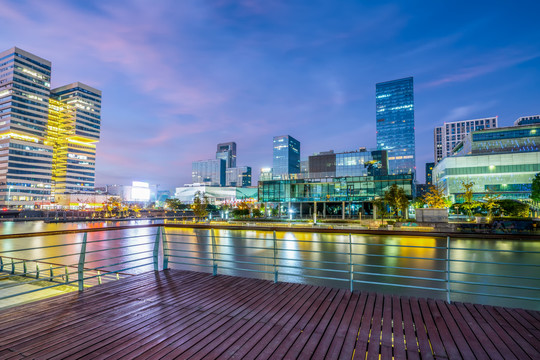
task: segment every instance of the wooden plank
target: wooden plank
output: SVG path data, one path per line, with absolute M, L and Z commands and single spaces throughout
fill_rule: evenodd
M 480 327 L 493 344 L 496 344 L 497 351 L 501 354 L 504 359 L 518 359 L 507 346 L 498 334 L 486 320 L 482 317 L 478 311 L 471 303 L 466 303 L 462 305 L 464 305 L 472 316 L 476 322 Z
M 510 313 L 507 308 L 497 307 L 492 308 L 497 311 L 500 315 L 500 316 L 504 318 L 506 322 L 522 336 L 534 349 L 540 349 L 540 337 L 536 336 L 525 326 Z
M 532 335 L 524 331 L 521 332 L 518 330 L 503 317 L 496 307 L 490 306 L 483 306 L 486 310 L 504 330 L 519 346 L 530 358 L 535 359 L 540 358 L 540 352 L 539 348 L 535 348 L 526 338 Z M 511 321 L 515 321 L 512 317 Z
M 318 299 L 313 305 L 313 306 L 303 319 L 301 319 L 295 327 L 281 343 L 274 352 L 271 357 L 273 359 L 281 359 L 287 357 L 295 359 L 303 347 L 304 341 L 308 340 L 313 331 L 328 309 L 334 302 L 334 298 L 340 294 L 343 295 L 342 290 L 331 289 L 328 296 L 323 299 Z
M 369 335 L 369 338 L 367 358 L 368 360 L 375 359 L 379 359 L 380 351 L 380 339 L 381 335 L 383 303 L 384 297 L 382 294 L 377 294 L 372 318 L 371 323 L 371 331 Z M 362 355 L 359 353 L 360 357 Z
M 315 325 L 310 328 L 310 323 L 298 338 L 296 342 L 302 344 L 303 347 L 299 346 L 300 352 L 293 348 L 288 353 L 299 358 L 312 358 L 316 348 L 321 343 L 325 343 L 330 344 L 333 338 L 342 315 L 345 308 L 350 297 L 350 292 L 347 290 L 340 290 L 335 297 L 322 318 L 313 330 L 307 341 L 302 338 L 308 338 L 308 334 Z M 333 319 L 335 319 L 335 323 L 331 323 Z M 337 312 L 339 308 L 342 312 Z M 326 349 L 329 345 L 325 345 Z
M 450 306 L 454 306 L 448 304 L 444 301 L 440 300 L 436 300 L 435 303 L 438 309 L 441 316 L 441 321 L 444 321 L 450 335 L 443 335 L 443 343 L 447 337 L 447 336 L 451 336 L 455 344 L 455 348 L 451 348 L 451 345 L 445 345 L 446 350 L 451 358 L 457 358 L 470 359 L 475 358 L 475 356 L 466 340 L 465 339 L 461 330 L 454 319 L 448 308 Z M 458 351 L 459 356 L 455 355 L 454 351 Z M 435 318 L 436 322 L 437 324 L 437 318 Z
M 236 288 L 229 288 L 214 294 L 212 301 L 201 306 L 193 303 L 185 310 L 177 312 L 179 316 L 161 319 L 153 327 L 150 323 L 147 331 L 142 331 L 143 337 L 138 339 L 139 331 L 129 341 L 130 347 L 123 349 L 121 354 L 117 352 L 111 358 L 133 357 L 139 355 L 149 358 L 161 352 L 166 354 L 175 349 L 179 343 L 179 339 L 185 342 L 221 320 L 243 302 L 247 306 L 266 294 L 267 284 L 258 282 L 248 287 Z M 125 343 L 126 334 L 121 332 L 116 334 L 114 339 L 106 341 L 110 347 L 117 349 L 119 345 L 113 343 L 117 341 Z M 104 356 L 108 354 L 107 350 L 103 352 Z M 90 356 L 89 349 L 85 349 Z M 98 354 L 103 351 L 97 350 Z M 250 284 L 249 279 L 246 284 Z
M 309 319 L 326 297 L 335 295 L 335 291 L 332 293 L 330 288 L 321 288 L 322 291 L 317 293 L 305 302 L 301 308 L 283 325 L 281 329 L 259 353 L 256 357 L 258 359 L 268 359 L 273 355 L 277 348 L 283 345 L 283 343 L 287 343 L 287 348 L 284 350 L 288 350 L 288 346 L 295 340 L 288 337 L 292 331 L 296 337 L 296 335 Z M 251 352 L 247 354 L 247 358 L 254 358 L 250 356 Z
M 445 350 L 443 343 L 439 334 L 439 330 L 446 330 L 444 323 L 442 324 L 442 328 L 440 329 L 436 326 L 433 318 L 431 308 L 429 307 L 425 298 L 419 298 L 418 301 L 422 315 L 428 337 L 434 357 L 439 358 L 447 358 L 448 356 Z M 451 346 L 455 346 L 449 335 L 448 339 L 451 343 Z
M 487 310 L 484 306 L 480 305 L 474 305 L 475 310 L 476 309 L 478 316 L 482 316 L 483 320 L 488 323 L 493 330 L 497 335 L 504 343 L 510 349 L 517 359 L 526 359 L 530 357 L 526 353 L 510 335 L 504 330 L 499 322 L 495 320 L 491 314 Z
M 303 293 L 304 294 L 293 300 L 296 300 L 289 309 L 284 309 L 281 314 L 281 316 L 277 316 L 271 319 L 261 327 L 259 331 L 249 334 L 249 339 L 246 343 L 240 344 L 236 343 L 223 354 L 224 358 L 234 357 L 235 358 L 243 358 L 247 355 L 247 358 L 255 358 L 275 335 L 280 332 L 282 328 L 297 312 L 310 298 L 319 292 L 322 292 L 322 288 L 313 286 L 308 286 L 304 285 L 303 287 L 308 290 Z
M 524 318 L 521 313 L 517 309 L 511 308 L 505 308 L 505 311 L 513 317 L 518 322 L 529 332 L 533 335 L 534 338 L 539 339 L 540 339 L 540 330 L 538 330 L 534 324 L 530 322 L 528 318 Z
M 213 359 L 219 357 L 228 358 L 234 354 L 237 350 L 246 345 L 255 337 L 258 338 L 257 334 L 262 333 L 261 329 L 264 325 L 269 323 L 272 319 L 280 320 L 284 314 L 292 308 L 298 300 L 302 296 L 311 289 L 309 286 L 303 286 L 298 284 L 294 286 L 293 292 L 281 301 L 273 301 L 274 306 L 261 317 L 254 317 L 249 321 L 245 327 L 238 329 L 231 329 L 214 341 L 216 346 L 213 350 L 208 345 L 204 350 L 196 354 L 194 358 L 203 356 L 209 359 Z
M 455 303 L 455 306 L 461 314 L 466 322 L 469 326 L 476 337 L 488 355 L 492 359 L 504 359 L 498 351 L 496 346 L 491 342 L 489 336 L 485 334 L 482 329 L 472 316 L 465 306 L 461 303 Z
M 405 336 L 406 353 L 408 359 L 420 359 L 419 352 L 420 352 L 415 331 L 410 302 L 409 298 L 401 298 L 401 305 L 403 317 L 403 324 Z
M 381 358 L 385 359 L 391 359 L 393 356 L 393 334 L 392 327 L 393 329 L 392 318 L 392 299 L 391 295 L 385 294 L 383 301 L 383 315 L 382 322 L 381 345 Z
M 540 320 L 534 317 L 532 313 L 520 308 L 514 308 L 513 310 L 529 323 L 535 330 L 540 330 Z
M 321 359 L 332 358 L 326 356 L 330 349 L 332 344 L 338 342 L 342 344 L 343 343 L 345 334 L 353 314 L 349 309 L 353 309 L 359 297 L 357 293 L 346 292 L 343 297 L 335 313 L 328 325 L 311 358 L 314 359 Z M 350 306 L 352 302 L 353 306 Z M 337 359 L 337 356 L 333 357 Z
M 392 320 L 393 318 L 392 330 L 394 346 L 394 360 L 404 360 L 408 357 L 405 351 L 405 337 L 404 333 L 402 312 L 401 303 L 399 297 L 393 294 L 392 299 Z
M 361 295 L 355 292 L 354 292 L 351 297 L 339 328 L 330 346 L 326 355 L 328 359 L 346 358 L 351 359 L 353 353 L 359 328 L 363 313 L 363 311 L 367 297 L 367 293 L 363 292 Z
M 357 333 L 357 337 L 353 354 L 355 357 L 358 356 L 362 358 L 367 354 L 368 348 L 368 344 L 371 326 L 372 319 L 377 295 L 373 293 L 369 293 L 368 296 L 363 314 L 360 327 Z
M 420 309 L 418 299 L 414 298 L 409 299 L 415 327 L 417 339 L 422 359 L 433 359 L 433 355 L 427 334 L 426 323 L 425 325 Z
M 110 307 L 96 315 L 92 307 L 87 307 L 81 312 L 87 316 L 78 315 L 77 321 L 72 321 L 64 315 L 61 319 L 62 326 L 54 326 L 55 332 L 58 337 L 56 341 L 52 342 L 48 333 L 42 333 L 38 336 L 34 333 L 29 335 L 30 339 L 26 341 L 20 341 L 12 347 L 20 349 L 28 354 L 33 354 L 31 348 L 36 348 L 43 352 L 51 346 L 60 347 L 75 347 L 77 340 L 74 340 L 74 336 L 78 335 L 77 339 L 79 343 L 86 344 L 86 337 L 92 334 L 87 331 L 92 331 L 96 333 L 100 332 L 100 325 L 105 321 L 110 321 L 113 314 L 118 314 L 119 317 L 113 317 L 115 319 L 127 318 L 131 321 L 138 320 L 135 318 L 129 319 L 130 314 L 134 311 L 139 313 L 149 308 L 155 308 L 155 304 L 151 302 L 142 302 L 138 299 L 126 299 L 128 303 L 120 308 Z M 184 290 L 183 297 L 189 297 L 192 292 L 197 290 L 193 290 L 186 293 Z M 177 301 L 182 300 L 173 294 L 168 297 Z M 232 284 L 235 279 L 226 279 Z

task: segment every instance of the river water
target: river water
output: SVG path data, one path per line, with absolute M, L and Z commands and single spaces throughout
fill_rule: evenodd
M 421 236 L 375 235 L 343 234 L 277 231 L 275 242 L 273 232 L 248 230 L 214 230 L 214 242 L 210 230 L 166 227 L 166 245 L 170 268 L 210 272 L 215 262 L 219 274 L 256 277 L 273 280 L 277 269 L 278 280 L 336 287 L 350 288 L 350 260 L 354 265 L 354 289 L 412 296 L 446 299 L 446 270 L 449 263 L 451 281 L 470 282 L 476 284 L 450 283 L 452 301 L 461 301 L 535 309 L 540 310 L 539 301 L 508 299 L 491 295 L 511 295 L 540 299 L 540 290 L 515 289 L 514 286 L 540 288 L 539 272 L 540 256 L 540 240 L 481 239 L 451 238 L 450 262 L 447 262 L 447 239 Z M 152 256 L 157 228 L 135 228 L 88 233 L 86 267 L 101 267 L 105 270 L 120 270 L 124 273 L 134 274 L 152 270 Z M 38 236 L 0 240 L 0 256 L 7 265 L 9 258 L 32 260 L 41 259 L 42 263 L 60 265 L 77 265 L 83 234 L 67 234 L 51 236 Z M 5 235 L 46 231 L 150 224 L 151 220 L 48 224 L 41 222 L 5 222 L 0 225 L 0 233 Z M 462 294 L 455 291 L 484 293 L 489 295 Z M 164 249 L 160 249 L 160 264 Z M 114 265 L 127 260 L 128 264 Z M 522 279 L 508 278 L 519 275 Z M 212 249 L 216 260 L 212 262 Z

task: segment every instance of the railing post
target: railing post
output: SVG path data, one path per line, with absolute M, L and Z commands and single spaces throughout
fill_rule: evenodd
M 12 271 L 11 269 L 11 274 L 15 274 L 15 267 L 14 260 L 15 259 L 11 258 L 11 265 Z
M 0 257 L 0 272 L 3 272 L 4 268 L 3 260 L 1 256 Z
M 65 269 L 65 282 L 68 283 L 69 283 L 69 274 L 68 267 L 66 264 Z
M 36 279 L 40 278 L 39 277 L 40 269 L 39 270 L 39 265 L 36 261 Z
M 166 246 L 166 242 L 167 244 L 166 238 L 165 227 L 163 227 L 162 233 L 162 237 L 163 255 L 163 270 L 169 269 L 168 268 L 168 264 L 169 258 L 167 252 L 168 248 Z
M 159 258 L 159 245 L 161 236 L 161 227 L 158 227 L 156 236 L 154 244 L 153 255 L 154 272 L 155 271 L 159 271 L 158 256 Z
M 51 263 L 50 266 L 50 270 L 49 268 L 50 274 L 50 280 L 53 281 L 54 277 L 53 268 Z
M 26 260 L 23 260 L 23 276 L 25 276 L 26 278 L 27 274 L 27 267 Z
M 277 245 L 276 232 L 274 229 L 273 234 L 273 257 L 274 277 L 274 283 L 277 283 L 278 281 L 278 277 L 277 258 Z
M 98 285 L 101 285 L 102 283 L 101 277 L 101 273 L 100 270 L 97 270 L 97 277 Z
M 212 252 L 213 270 L 213 276 L 217 276 L 218 266 L 216 258 L 216 252 L 215 237 L 214 230 L 212 227 L 211 232 Z
M 349 263 L 350 287 L 350 291 L 352 294 L 354 287 L 354 266 L 352 258 L 352 236 L 353 235 L 349 234 Z
M 450 249 L 450 236 L 447 236 L 446 257 L 446 285 L 447 303 L 451 304 L 450 303 L 451 301 L 450 298 Z
M 83 291 L 84 289 L 84 269 L 86 250 L 87 238 L 87 234 L 85 231 L 83 238 L 78 265 L 78 285 L 79 291 Z

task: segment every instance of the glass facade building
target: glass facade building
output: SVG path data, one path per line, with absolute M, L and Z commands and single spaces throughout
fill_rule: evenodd
M 380 150 L 388 150 L 389 174 L 406 174 L 415 172 L 415 140 L 414 107 L 413 80 L 412 76 L 407 78 L 401 79 L 376 84 L 376 114 L 377 148 Z
M 519 118 L 514 122 L 514 126 L 540 124 L 540 115 L 533 115 L 531 116 L 524 116 Z
M 464 192 L 461 186 L 462 181 L 474 181 L 473 191 L 476 198 L 480 199 L 488 193 L 499 193 L 503 199 L 528 199 L 531 193 L 532 180 L 536 173 L 540 172 L 540 124 L 533 125 L 499 128 L 479 131 L 471 133 L 456 147 L 454 156 L 446 157 L 437 164 L 433 171 L 433 178 L 445 191 L 446 195 L 453 197 L 454 201 L 460 201 Z
M 434 162 L 430 162 L 425 164 L 425 184 L 428 185 L 432 185 L 433 183 L 433 177 L 432 175 L 433 171 L 434 166 L 435 168 L 435 164 Z
M 50 200 L 52 181 L 53 148 L 46 143 L 50 90 L 51 62 L 15 47 L 0 53 L 0 207 L 21 207 L 32 208 L 41 204 L 48 204 Z
M 300 173 L 300 142 L 294 138 L 288 135 L 284 135 L 282 136 L 277 136 L 273 138 L 273 169 L 272 171 L 274 179 L 288 178 L 290 174 L 296 174 Z
M 192 163 L 192 182 L 195 184 L 201 184 L 213 186 L 225 186 L 226 174 L 226 161 L 222 159 L 210 159 L 212 160 L 196 161 Z
M 48 140 L 54 149 L 53 174 L 53 194 L 93 192 L 95 184 L 95 174 L 96 144 L 100 139 L 101 116 L 101 91 L 84 84 L 78 82 L 54 89 L 51 92 L 49 115 Z
M 252 176 L 252 171 L 251 167 L 246 166 L 237 167 L 231 168 L 226 169 L 226 186 L 242 187 L 246 187 L 251 186 L 252 180 L 251 182 Z

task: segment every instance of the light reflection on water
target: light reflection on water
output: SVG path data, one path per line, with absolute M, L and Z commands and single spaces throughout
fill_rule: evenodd
M 440 280 L 446 279 L 446 238 L 398 236 L 352 235 L 354 271 L 359 273 L 354 276 L 356 290 L 390 293 L 421 297 L 446 298 L 445 292 L 430 291 L 383 285 L 375 285 L 367 282 L 379 282 L 446 289 L 446 282 Z M 515 265 L 502 265 L 462 262 L 455 260 L 472 260 L 484 262 L 502 262 L 518 264 L 540 264 L 538 254 L 526 253 L 532 251 L 540 251 L 540 241 L 499 240 L 452 238 L 451 264 L 451 280 L 477 282 L 477 285 L 452 284 L 452 289 L 500 294 L 517 294 L 515 289 L 495 288 L 487 284 L 507 284 L 540 288 L 539 280 L 512 279 L 455 273 L 462 272 L 538 277 L 538 268 Z M 286 232 L 277 231 L 279 280 L 345 288 L 349 288 L 349 234 Z M 257 277 L 272 280 L 274 276 L 274 250 L 273 231 L 214 230 L 219 274 Z M 105 266 L 109 269 L 118 270 L 120 266 L 109 266 L 119 259 L 104 261 L 99 259 L 122 256 L 122 260 L 136 260 L 128 265 L 133 266 L 151 263 L 152 259 L 138 260 L 152 255 L 156 228 L 131 229 L 88 233 L 87 267 Z M 197 257 L 202 259 L 170 258 L 172 268 L 212 272 L 212 240 L 210 230 L 166 228 L 168 247 L 173 255 Z M 52 236 L 0 240 L 1 256 L 29 259 L 46 258 L 68 253 L 75 255 L 48 260 L 55 264 L 77 264 L 80 244 L 51 248 L 20 251 L 14 251 L 20 249 L 82 242 L 82 233 Z M 0 233 L 6 234 L 81 228 L 126 225 L 127 222 L 47 224 L 41 222 L 3 223 Z M 454 294 L 451 300 L 496 304 L 539 309 L 538 302 L 498 299 L 487 296 Z M 471 250 L 465 251 L 454 248 L 472 248 L 525 251 L 521 253 L 491 252 Z M 522 296 L 540 298 L 540 292 L 535 290 L 522 291 Z M 138 273 L 153 270 L 152 264 L 127 272 Z M 397 277 L 391 275 L 422 277 L 428 279 L 409 279 Z M 102 240 L 121 237 L 126 239 L 98 242 Z M 148 221 L 137 221 L 130 224 L 141 225 Z M 314 278 L 331 276 L 334 280 Z M 130 245 L 127 249 L 110 249 Z M 265 271 L 268 273 L 257 273 L 249 270 Z M 135 252 L 146 252 L 142 255 L 134 255 Z M 376 246 L 385 244 L 401 246 Z M 191 264 L 172 264 L 178 262 Z

